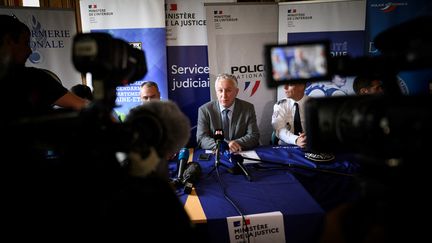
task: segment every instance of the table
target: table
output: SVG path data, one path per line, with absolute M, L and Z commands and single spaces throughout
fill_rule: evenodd
M 201 165 L 202 173 L 200 180 L 195 186 L 195 190 L 189 195 L 181 195 L 180 198 L 185 205 L 186 210 L 194 223 L 199 224 L 206 223 L 209 242 L 229 242 L 229 238 L 226 217 L 240 215 L 224 196 L 223 191 L 236 203 L 244 215 L 278 211 L 282 212 L 285 230 L 285 238 L 287 242 L 314 242 L 318 241 L 324 217 L 325 211 L 321 206 L 296 177 L 300 173 L 307 177 L 311 177 L 320 172 L 296 168 L 295 172 L 287 167 L 282 168 L 273 164 L 268 169 L 256 168 L 250 164 L 247 167 L 252 176 L 252 181 L 248 181 L 244 176 L 231 174 L 223 165 L 218 168 L 223 187 L 219 184 L 216 170 L 214 170 L 214 155 L 207 161 L 198 160 L 198 156 L 206 150 L 191 150 L 190 160 L 197 162 Z M 343 160 L 319 165 L 306 159 L 302 150 L 295 146 L 262 146 L 255 149 L 259 157 L 264 160 L 279 162 L 283 164 L 296 165 L 313 169 L 322 169 L 343 172 L 349 172 L 355 169 L 350 162 Z

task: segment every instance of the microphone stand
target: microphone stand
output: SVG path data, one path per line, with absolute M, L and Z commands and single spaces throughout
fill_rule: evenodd
M 221 140 L 217 140 L 216 143 L 216 150 L 215 163 L 215 167 L 217 167 L 221 164 L 220 159 L 220 152 Z
M 279 165 L 285 167 L 287 167 L 293 169 L 303 169 L 311 171 L 318 172 L 333 174 L 352 177 L 355 175 L 351 174 L 329 170 L 316 168 L 312 168 L 307 166 L 294 164 L 290 163 L 286 163 L 271 161 L 259 159 L 252 158 L 241 156 L 243 155 L 237 155 L 245 159 L 251 160 L 253 161 L 257 161 L 270 164 Z
M 216 146 L 215 159 L 215 163 L 213 168 L 208 174 L 208 175 L 210 174 L 217 168 L 221 165 L 226 166 L 227 168 L 227 166 L 220 162 L 220 152 L 221 140 L 219 139 L 217 140 L 216 141 Z
M 215 163 L 214 168 L 207 174 L 211 174 L 214 170 L 218 168 L 219 165 L 222 165 L 228 168 L 228 171 L 233 174 L 237 174 L 236 167 L 240 169 L 249 181 L 251 181 L 251 177 L 249 173 L 242 163 L 243 162 L 238 160 L 243 160 L 237 156 L 236 158 L 232 157 L 230 158 L 231 163 L 235 163 L 235 164 L 234 168 L 231 168 L 222 163 L 221 164 L 220 158 L 222 142 L 224 139 L 223 130 L 221 129 L 216 129 L 214 135 L 214 136 L 216 143 L 216 150 Z
M 249 172 L 246 168 L 243 163 L 244 159 L 241 155 L 233 154 L 231 156 L 231 162 L 235 163 L 236 167 L 240 168 L 241 171 L 248 181 L 252 181 L 252 179 Z

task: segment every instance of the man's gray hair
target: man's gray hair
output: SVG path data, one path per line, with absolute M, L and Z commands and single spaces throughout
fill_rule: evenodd
M 234 75 L 226 73 L 222 73 L 222 74 L 217 75 L 215 82 L 215 87 L 217 87 L 217 84 L 220 80 L 225 79 L 233 81 L 233 82 L 236 88 L 237 86 L 238 88 L 238 81 L 236 77 Z

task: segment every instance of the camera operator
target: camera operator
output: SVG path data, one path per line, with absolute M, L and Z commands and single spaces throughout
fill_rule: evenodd
M 7 104 L 13 101 L 13 105 L 7 106 L 5 108 L 9 116 L 18 115 L 16 116 L 29 115 L 39 115 L 50 111 L 53 105 L 57 105 L 61 107 L 79 110 L 85 106 L 87 102 L 83 99 L 73 94 L 61 85 L 58 81 L 45 71 L 35 68 L 25 67 L 25 63 L 31 52 L 30 45 L 30 32 L 29 28 L 15 17 L 6 15 L 0 15 L 0 41 L 2 52 L 5 53 L 1 55 L 2 61 L 3 77 L 1 77 L 4 90 L 8 90 L 2 94 L 2 104 Z
M 13 17 L 0 15 L 0 79 L 5 91 L 1 98 L 2 104 L 6 105 L 3 110 L 9 117 L 2 119 L 0 127 L 4 141 L 1 151 L 3 164 L 0 172 L 2 196 L 4 196 L 1 219 L 3 224 L 4 235 L 9 234 L 17 240 L 24 238 L 49 240 L 67 236 L 81 241 L 84 237 L 97 237 L 103 239 L 141 237 L 145 240 L 156 237 L 166 241 L 197 242 L 187 214 L 167 181 L 132 164 L 131 169 L 122 167 L 115 155 L 119 151 L 128 151 L 128 145 L 133 144 L 132 150 L 146 161 L 145 147 L 155 151 L 155 156 L 173 152 L 179 148 L 178 143 L 182 143 L 188 140 L 188 136 L 173 142 L 172 132 L 180 127 L 166 125 L 156 118 L 143 114 L 140 125 L 128 128 L 123 124 L 113 122 L 110 118 L 112 109 L 101 102 L 96 102 L 83 108 L 87 102 L 69 92 L 54 79 L 45 79 L 49 74 L 38 69 L 24 67 L 24 62 L 31 52 L 28 46 L 30 32 L 26 26 Z M 53 104 L 76 110 L 81 109 L 79 113 L 63 111 L 59 113 L 50 111 Z M 159 126 L 168 127 L 163 136 L 144 124 L 154 127 Z M 42 153 L 52 148 L 60 155 L 53 159 Z M 109 90 L 105 94 L 111 93 L 115 86 L 110 84 L 118 79 L 108 80 L 104 79 L 102 84 L 107 84 Z M 136 65 L 128 66 L 127 73 L 136 69 L 144 75 L 143 66 Z M 114 70 L 100 70 L 105 73 L 116 74 Z M 115 49 L 115 45 L 105 42 L 108 47 Z M 118 58 L 132 58 L 118 54 Z M 112 101 L 115 97 L 109 96 L 107 100 Z M 169 147 L 168 141 L 177 147 Z M 116 41 L 124 47 L 129 45 Z M 119 78 L 126 77 L 121 72 Z M 189 127 L 185 131 L 189 135 Z
M 0 129 L 4 143 L 1 147 L 2 161 L 8 161 L 2 164 L 1 177 L 4 181 L 2 188 L 5 197 L 4 204 L 4 216 L 2 220 L 11 228 L 33 229 L 37 232 L 41 227 L 36 226 L 41 222 L 35 222 L 44 217 L 49 221 L 48 225 L 55 226 L 52 222 L 60 219 L 65 215 L 58 212 L 65 212 L 63 202 L 67 193 L 63 183 L 62 176 L 66 167 L 60 166 L 53 161 L 47 161 L 44 153 L 48 151 L 43 143 L 34 143 L 33 131 L 44 130 L 41 126 L 35 125 L 33 130 L 24 129 L 21 124 L 41 119 L 41 115 L 54 114 L 53 105 L 79 110 L 86 105 L 86 101 L 72 94 L 57 81 L 53 76 L 43 69 L 25 67 L 25 63 L 31 52 L 29 44 L 30 40 L 30 29 L 15 17 L 6 15 L 0 15 L 0 80 L 2 84 L 3 92 L 0 99 L 4 116 L 0 123 Z M 68 130 L 62 130 L 58 136 L 68 137 Z

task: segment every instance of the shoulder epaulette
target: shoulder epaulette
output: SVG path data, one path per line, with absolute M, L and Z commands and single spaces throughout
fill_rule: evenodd
M 286 102 L 287 100 L 288 99 L 284 99 L 280 100 L 276 103 L 279 105 L 280 105 Z

